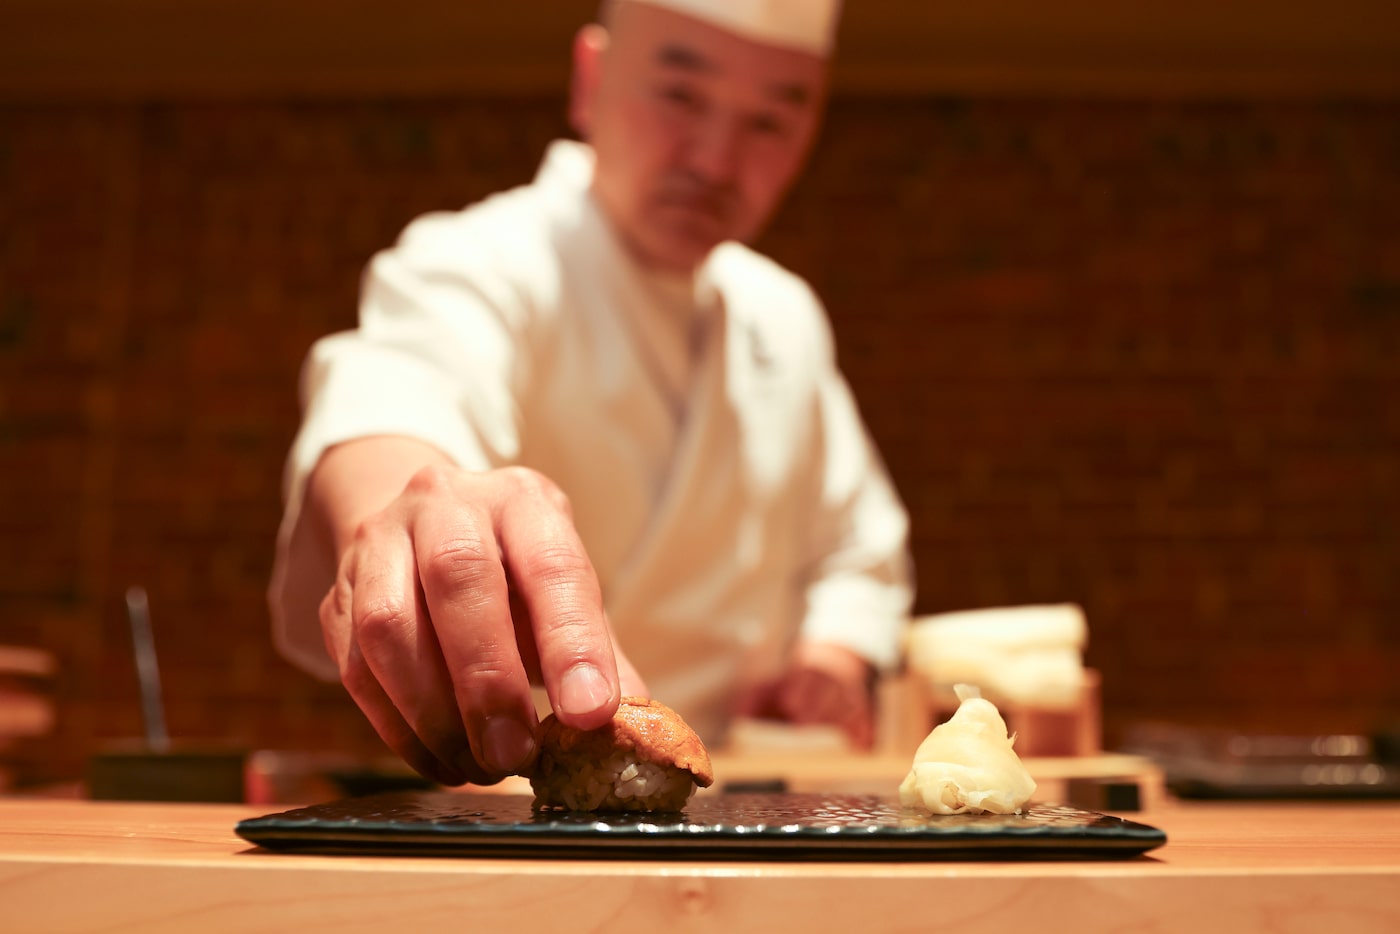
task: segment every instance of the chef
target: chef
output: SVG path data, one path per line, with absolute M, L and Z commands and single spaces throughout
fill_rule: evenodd
M 457 212 L 421 217 L 367 267 L 358 329 L 319 340 L 303 367 L 304 420 L 287 463 L 287 501 L 270 598 L 279 649 L 308 670 L 341 681 L 387 744 L 423 774 L 446 783 L 489 782 L 529 768 L 535 754 L 536 683 L 561 721 L 586 729 L 608 721 L 623 694 L 649 694 L 672 706 L 711 744 L 741 714 L 839 726 L 860 746 L 873 738 L 872 675 L 895 662 L 911 599 L 906 516 L 836 365 L 830 324 L 804 281 L 741 244 L 754 239 L 798 174 L 819 125 L 839 0 L 616 0 L 576 36 L 569 117 L 581 140 L 552 143 L 533 182 Z

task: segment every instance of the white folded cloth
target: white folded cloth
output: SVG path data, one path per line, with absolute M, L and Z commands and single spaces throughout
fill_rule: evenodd
M 987 696 L 1006 701 L 1047 708 L 1065 708 L 1077 704 L 1085 678 L 1081 652 L 1087 642 L 1087 622 L 1082 608 L 1072 603 L 975 609 L 917 617 L 908 631 L 906 647 L 909 667 L 938 688 L 960 683 L 978 685 Z

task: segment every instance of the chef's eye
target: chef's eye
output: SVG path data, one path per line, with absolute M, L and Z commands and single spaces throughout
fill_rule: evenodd
M 661 86 L 657 94 L 665 104 L 676 110 L 691 113 L 697 113 L 703 111 L 705 104 L 704 97 L 693 87 L 683 84 L 668 84 Z

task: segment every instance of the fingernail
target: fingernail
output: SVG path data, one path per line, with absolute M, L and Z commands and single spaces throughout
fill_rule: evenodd
M 487 719 L 483 731 L 484 753 L 488 766 L 497 771 L 511 773 L 526 765 L 534 752 L 534 739 L 529 730 L 517 719 L 502 716 Z
M 611 691 L 599 670 L 587 663 L 577 665 L 567 671 L 563 677 L 560 687 L 560 712 L 577 716 L 594 713 L 610 699 Z

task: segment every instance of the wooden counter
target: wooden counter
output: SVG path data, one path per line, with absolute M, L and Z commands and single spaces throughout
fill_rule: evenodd
M 0 928 L 10 931 L 229 931 L 546 930 L 722 931 L 949 929 L 961 931 L 1076 930 L 1391 932 L 1400 929 L 1400 803 L 1266 804 L 1168 802 L 1135 818 L 1167 830 L 1169 843 L 1143 858 L 1109 862 L 722 863 L 300 856 L 272 854 L 249 846 L 231 830 L 237 820 L 267 812 L 267 807 L 0 799 Z

